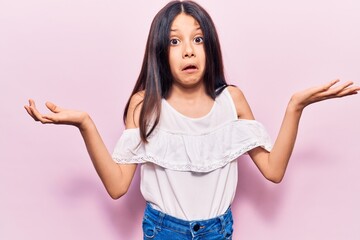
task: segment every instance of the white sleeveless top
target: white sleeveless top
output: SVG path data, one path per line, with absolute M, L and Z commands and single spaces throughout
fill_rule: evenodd
M 172 216 L 189 221 L 212 218 L 223 214 L 229 207 L 233 201 L 236 190 L 238 173 L 236 160 L 239 156 L 256 147 L 260 146 L 270 151 L 272 146 L 270 138 L 263 126 L 255 120 L 238 120 L 236 110 L 231 96 L 226 87 L 216 99 L 210 112 L 202 118 L 191 118 L 183 115 L 176 110 L 163 98 L 162 102 L 160 120 L 153 133 L 149 136 L 147 145 L 141 142 L 138 128 L 125 130 L 116 145 L 112 157 L 117 163 L 141 163 L 141 192 L 146 201 L 150 202 L 154 208 Z

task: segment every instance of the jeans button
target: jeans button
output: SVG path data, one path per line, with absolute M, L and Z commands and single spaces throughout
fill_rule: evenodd
M 196 223 L 193 227 L 193 229 L 195 232 L 199 230 L 200 229 L 200 225 Z

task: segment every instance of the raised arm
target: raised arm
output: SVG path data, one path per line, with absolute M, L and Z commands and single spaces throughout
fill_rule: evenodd
M 313 103 L 333 98 L 338 98 L 356 94 L 360 91 L 360 87 L 354 86 L 352 82 L 345 83 L 338 86 L 333 86 L 340 81 L 336 80 L 318 87 L 314 87 L 294 94 L 289 101 L 281 127 L 273 147 L 270 153 L 260 147 L 255 148 L 248 153 L 265 178 L 273 182 L 278 183 L 283 179 L 288 163 L 294 147 L 298 130 L 300 118 L 304 108 Z M 254 119 L 249 106 L 244 96 L 239 89 L 233 88 L 230 91 L 235 103 L 239 118 L 248 119 Z
M 41 114 L 37 109 L 33 100 L 29 100 L 29 105 L 24 107 L 28 113 L 35 121 L 39 121 L 44 124 L 62 124 L 75 126 L 79 129 L 85 143 L 88 152 L 94 166 L 109 195 L 114 199 L 119 198 L 127 192 L 134 175 L 137 164 L 118 164 L 114 162 L 101 137 L 94 123 L 89 115 L 85 112 L 63 109 L 50 102 L 46 103 L 47 108 L 52 112 L 49 114 Z M 133 127 L 137 120 L 128 121 L 127 127 Z M 134 102 L 130 106 L 129 111 L 134 111 Z M 128 116 L 136 116 L 139 114 L 135 114 L 129 112 Z

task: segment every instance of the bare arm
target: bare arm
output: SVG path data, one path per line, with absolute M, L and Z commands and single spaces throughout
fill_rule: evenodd
M 313 103 L 333 98 L 338 98 L 356 94 L 360 91 L 360 87 L 352 86 L 352 82 L 345 83 L 336 87 L 333 86 L 340 81 L 336 80 L 322 86 L 311 88 L 294 94 L 288 104 L 282 124 L 272 150 L 270 153 L 260 147 L 255 148 L 248 153 L 265 178 L 276 183 L 280 183 L 284 175 L 291 155 L 294 147 L 298 130 L 301 115 L 305 107 Z M 254 119 L 252 112 L 244 96 L 239 89 L 233 88 L 230 91 L 235 103 L 239 118 L 250 119 Z
M 36 121 L 39 121 L 44 124 L 63 124 L 76 126 L 79 129 L 84 141 L 88 152 L 94 166 L 109 195 L 115 199 L 119 198 L 127 192 L 135 172 L 137 164 L 118 164 L 112 160 L 112 158 L 103 141 L 94 123 L 89 115 L 85 112 L 63 109 L 48 101 L 46 105 L 52 113 L 50 114 L 41 114 L 36 108 L 34 100 L 29 100 L 29 105 L 24 107 L 32 118 Z M 130 106 L 128 115 L 131 121 L 128 121 L 127 127 L 132 128 L 138 120 L 131 119 L 133 117 L 137 117 L 139 114 L 132 112 L 135 111 L 134 105 L 140 98 L 136 98 Z

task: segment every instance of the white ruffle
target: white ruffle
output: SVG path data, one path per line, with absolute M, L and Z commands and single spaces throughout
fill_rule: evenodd
M 178 171 L 209 172 L 222 167 L 252 149 L 259 146 L 270 152 L 272 145 L 271 140 L 263 125 L 255 120 L 235 120 L 226 123 L 208 132 L 199 134 L 191 134 L 179 132 L 171 132 L 157 128 L 148 139 L 149 143 L 145 144 L 141 142 L 138 128 L 134 129 L 126 129 L 123 133 L 116 145 L 112 157 L 118 163 L 140 163 L 151 162 L 165 168 Z

